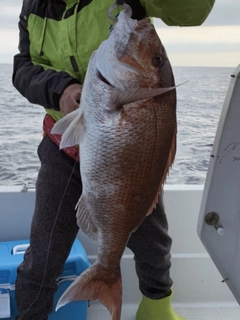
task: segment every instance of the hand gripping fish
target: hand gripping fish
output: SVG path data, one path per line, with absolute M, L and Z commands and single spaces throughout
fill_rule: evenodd
M 98 241 L 98 252 L 96 262 L 87 270 L 79 276 L 60 298 L 57 308 L 76 300 L 86 300 L 99 299 L 109 310 L 112 316 L 112 320 L 119 320 L 121 315 L 122 295 L 122 285 L 120 267 L 120 261 L 131 233 L 135 231 L 144 219 L 155 207 L 169 168 L 173 162 L 176 150 L 176 92 L 172 70 L 164 48 L 150 20 L 144 19 L 139 21 L 131 19 L 125 11 L 121 11 L 117 22 L 109 38 L 100 45 L 99 49 L 92 54 L 88 67 L 81 98 L 79 109 L 65 116 L 54 125 L 53 133 L 63 134 L 60 147 L 62 148 L 78 144 L 80 148 L 80 166 L 83 188 L 82 194 L 77 205 L 77 223 L 84 233 Z

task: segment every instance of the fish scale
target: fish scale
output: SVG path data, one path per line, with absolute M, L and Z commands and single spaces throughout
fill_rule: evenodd
M 136 230 L 146 216 L 151 213 L 156 204 L 170 166 L 173 162 L 176 150 L 176 94 L 173 73 L 164 48 L 156 32 L 149 19 L 138 21 L 131 19 L 126 12 L 122 11 L 115 26 L 109 37 L 91 57 L 83 87 L 80 105 L 79 109 L 67 115 L 55 124 L 53 133 L 63 134 L 60 147 L 79 144 L 80 154 L 80 167 L 83 188 L 81 197 L 77 205 L 77 221 L 80 228 L 90 237 L 98 241 L 98 253 L 96 262 L 85 272 L 79 276 L 58 301 L 58 307 L 75 300 L 88 300 L 99 299 L 109 310 L 112 316 L 112 320 L 120 320 L 121 313 L 122 293 L 120 262 L 123 253 L 131 233 Z

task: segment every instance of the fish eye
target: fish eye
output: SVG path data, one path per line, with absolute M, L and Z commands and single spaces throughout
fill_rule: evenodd
M 152 60 L 153 66 L 158 67 L 162 66 L 164 64 L 165 60 L 161 55 L 155 55 Z

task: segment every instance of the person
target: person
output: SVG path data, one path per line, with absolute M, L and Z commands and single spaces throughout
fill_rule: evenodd
M 38 154 L 41 164 L 36 184 L 36 202 L 31 226 L 30 245 L 25 254 L 24 259 L 17 271 L 16 294 L 18 313 L 17 319 L 26 320 L 45 320 L 53 310 L 53 299 L 57 286 L 55 279 L 60 275 L 78 231 L 75 215 L 75 206 L 80 196 L 82 188 L 78 162 L 78 150 L 74 147 L 59 151 L 59 137 L 51 134 L 53 124 L 68 113 L 78 108 L 83 83 L 90 56 L 107 37 L 111 28 L 111 22 L 107 15 L 108 9 L 114 4 L 114 0 L 91 1 L 87 0 L 23 0 L 19 24 L 19 53 L 14 56 L 13 83 L 17 90 L 32 103 L 43 106 L 46 110 L 43 126 L 45 134 L 38 147 Z M 175 313 L 171 306 L 172 280 L 170 276 L 171 258 L 170 252 L 172 240 L 168 234 L 168 224 L 161 196 L 157 207 L 132 235 L 127 246 L 133 251 L 142 299 L 138 308 L 136 316 L 136 320 L 179 320 L 183 318 Z M 161 18 L 168 26 L 197 26 L 203 23 L 214 5 L 214 0 L 167 0 L 125 0 L 132 7 L 134 19 L 141 19 L 147 16 Z

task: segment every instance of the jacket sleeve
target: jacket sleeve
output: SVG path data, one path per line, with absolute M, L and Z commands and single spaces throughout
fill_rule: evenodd
M 44 106 L 45 108 L 59 110 L 59 100 L 64 90 L 68 85 L 79 82 L 78 80 L 72 77 L 66 72 L 49 68 L 48 62 L 39 56 L 39 61 L 37 64 L 32 61 L 30 54 L 30 49 L 29 34 L 27 28 L 27 18 L 24 17 L 24 7 L 20 15 L 19 26 L 19 53 L 14 56 L 13 67 L 13 73 L 12 80 L 13 84 L 18 91 L 32 103 Z
M 147 16 L 159 18 L 165 23 L 170 26 L 197 26 L 202 24 L 210 13 L 215 2 L 215 0 L 140 0 L 140 1 L 146 12 Z

